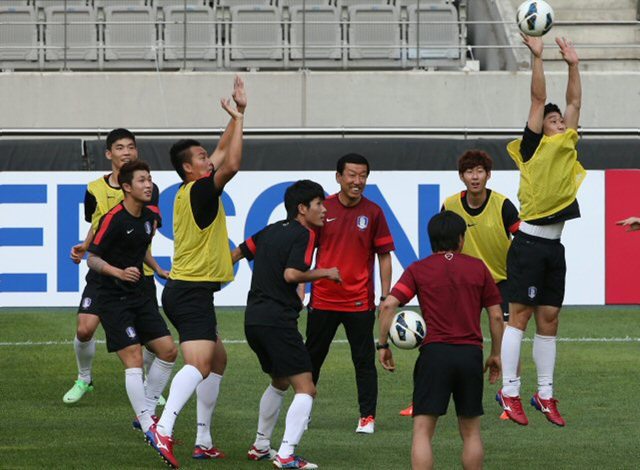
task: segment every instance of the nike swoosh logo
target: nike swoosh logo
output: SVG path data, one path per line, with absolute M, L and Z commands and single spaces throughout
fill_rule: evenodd
M 478 225 L 474 223 L 472 224 L 467 224 L 467 227 L 472 227 Z
M 126 233 L 129 234 L 133 232 L 135 230 L 133 229 L 129 230 L 127 230 Z
M 327 224 L 329 222 L 331 222 L 337 219 L 335 218 L 327 218 L 326 220 Z

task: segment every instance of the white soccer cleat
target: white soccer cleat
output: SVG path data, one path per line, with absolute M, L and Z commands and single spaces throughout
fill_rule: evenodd
M 367 417 L 360 418 L 356 431 L 358 433 L 373 434 L 375 429 L 375 419 L 372 415 Z

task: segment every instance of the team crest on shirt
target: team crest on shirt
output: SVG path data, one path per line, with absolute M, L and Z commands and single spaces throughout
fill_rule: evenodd
M 368 217 L 364 216 L 365 215 L 361 215 L 357 217 L 357 221 L 356 223 L 357 227 L 361 230 L 365 230 L 368 227 L 369 221 Z
M 149 235 L 151 234 L 152 228 L 151 223 L 148 221 L 146 221 L 144 225 L 146 233 Z
M 528 289 L 528 297 L 532 299 L 536 297 L 537 293 L 537 288 L 534 286 L 530 286 Z
M 87 297 L 82 300 L 82 308 L 84 309 L 88 309 L 90 306 L 92 302 L 92 299 L 88 297 Z
M 137 335 L 135 329 L 132 327 L 127 327 L 125 331 L 128 337 L 132 339 L 134 339 Z

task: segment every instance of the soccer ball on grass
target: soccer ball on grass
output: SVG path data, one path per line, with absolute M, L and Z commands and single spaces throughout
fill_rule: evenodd
M 554 18 L 554 14 L 553 10 L 549 4 L 542 0 L 529 0 L 522 3 L 517 9 L 516 18 L 517 24 L 520 30 L 525 34 L 531 36 L 542 36 L 548 32 L 553 25 Z
M 426 325 L 424 320 L 421 315 L 413 311 L 406 310 L 397 313 L 393 319 L 389 333 L 389 339 L 395 346 L 401 349 L 413 349 L 421 344 L 426 335 Z

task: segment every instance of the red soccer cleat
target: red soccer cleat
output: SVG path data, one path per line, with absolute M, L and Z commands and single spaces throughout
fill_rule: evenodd
M 544 414 L 548 421 L 558 426 L 563 427 L 566 425 L 566 421 L 564 419 L 560 414 L 557 408 L 558 400 L 553 398 L 549 399 L 541 399 L 538 393 L 535 393 L 531 399 L 531 405 Z
M 528 420 L 526 416 L 522 407 L 521 400 L 519 396 L 514 397 L 510 397 L 504 396 L 501 388 L 496 395 L 496 400 L 500 405 L 506 413 L 509 418 L 516 423 L 523 426 L 528 424 Z
M 412 417 L 413 415 L 413 403 L 411 403 L 408 407 L 400 411 L 399 414 L 401 416 L 405 416 Z
M 197 445 L 194 449 L 192 456 L 193 459 L 201 460 L 214 459 L 221 459 L 225 457 L 225 454 L 215 447 L 215 446 L 207 449 L 201 446 Z
M 163 436 L 158 433 L 156 424 L 154 424 L 145 434 L 146 439 L 150 446 L 154 448 L 165 462 L 172 468 L 176 469 L 180 466 L 173 453 L 173 439 L 168 436 Z

